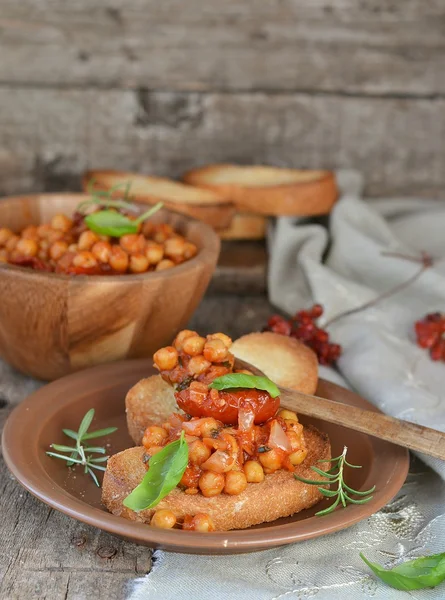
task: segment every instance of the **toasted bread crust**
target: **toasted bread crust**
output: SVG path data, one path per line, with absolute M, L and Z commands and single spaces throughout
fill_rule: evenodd
M 236 357 L 250 363 L 266 374 L 272 381 L 281 386 L 297 390 L 307 394 L 314 394 L 317 386 L 318 378 L 318 362 L 315 353 L 305 345 L 296 339 L 270 332 L 255 332 L 244 336 L 234 341 L 231 351 Z
M 158 375 L 153 376 L 143 379 L 133 386 L 128 392 L 125 400 L 127 421 L 128 430 L 133 440 L 137 445 L 141 444 L 145 429 L 150 425 L 154 424 L 158 425 L 167 419 L 177 408 L 174 392 L 173 388 Z
M 248 213 L 236 212 L 228 228 L 217 231 L 220 238 L 224 240 L 257 240 L 264 239 L 267 227 L 267 218 L 261 215 L 257 215 L 252 213 Z
M 243 529 L 260 523 L 273 521 L 281 517 L 289 516 L 312 506 L 321 500 L 322 496 L 315 486 L 296 481 L 292 472 L 281 470 L 265 477 L 263 482 L 255 484 L 248 484 L 247 489 L 239 495 L 233 496 L 222 494 L 212 498 L 206 498 L 200 494 L 189 495 L 176 488 L 156 506 L 156 510 L 169 508 L 180 520 L 187 514 L 207 513 L 211 518 L 217 530 Z M 155 509 L 145 510 L 137 513 L 123 506 L 123 499 L 140 483 L 146 472 L 146 466 L 143 460 L 145 448 L 135 447 L 121 452 L 111 457 L 108 462 L 102 488 L 102 502 L 112 514 L 143 523 L 149 523 Z M 328 437 L 314 428 L 309 427 L 305 429 L 305 439 L 308 451 L 308 455 L 304 462 L 296 468 L 296 475 L 313 480 L 321 477 L 309 468 L 319 460 L 329 459 L 331 455 Z
M 277 216 L 317 215 L 329 213 L 338 196 L 338 192 L 334 174 L 329 171 L 309 171 L 260 166 L 240 166 L 228 164 L 216 164 L 192 170 L 184 174 L 183 181 L 189 184 L 212 190 L 233 201 L 239 210 L 248 210 L 258 214 Z
M 141 175 L 136 173 L 122 171 L 104 170 L 102 171 L 89 171 L 83 174 L 82 184 L 84 191 L 88 191 L 90 183 L 94 180 L 94 189 L 105 191 L 118 184 L 132 181 L 130 192 L 131 197 L 138 202 L 153 204 L 159 201 L 163 202 L 165 207 L 203 221 L 216 229 L 223 229 L 230 226 L 235 209 L 232 203 L 219 193 L 188 185 L 165 178 Z M 115 196 L 120 197 L 123 192 L 116 191 Z

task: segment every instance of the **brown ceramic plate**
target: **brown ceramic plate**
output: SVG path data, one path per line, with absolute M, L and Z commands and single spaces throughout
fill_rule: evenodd
M 76 429 L 87 410 L 93 407 L 96 412 L 92 428 L 118 426 L 118 431 L 99 444 L 107 444 L 110 455 L 133 445 L 127 432 L 123 401 L 129 388 L 142 378 L 154 373 L 147 360 L 134 360 L 96 367 L 70 375 L 49 384 L 33 394 L 16 408 L 6 423 L 2 443 L 4 458 L 9 468 L 21 484 L 34 495 L 57 510 L 86 523 L 141 544 L 179 552 L 210 554 L 226 554 L 256 551 L 312 538 L 346 528 L 371 515 L 385 505 L 399 490 L 407 475 L 409 463 L 408 452 L 400 447 L 350 430 L 313 419 L 302 419 L 304 423 L 311 423 L 329 435 L 334 456 L 339 455 L 346 443 L 349 449 L 348 458 L 353 463 L 363 465 L 362 469 L 351 470 L 347 474 L 350 485 L 356 489 L 366 489 L 375 484 L 377 489 L 372 500 L 364 505 L 350 506 L 323 517 L 314 517 L 315 512 L 328 505 L 327 500 L 294 516 L 244 530 L 204 534 L 174 530 L 163 530 L 125 520 L 109 513 L 101 506 L 100 491 L 82 471 L 70 472 L 62 461 L 48 457 L 45 453 L 51 443 L 66 444 L 68 440 L 61 431 L 63 427 Z M 326 398 L 367 409 L 375 410 L 367 401 L 335 384 L 320 380 L 317 394 Z

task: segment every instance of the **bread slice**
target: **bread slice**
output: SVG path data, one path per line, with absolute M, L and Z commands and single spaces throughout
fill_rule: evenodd
M 167 208 L 201 220 L 216 229 L 224 229 L 230 225 L 234 212 L 234 205 L 218 192 L 196 187 L 165 178 L 143 175 L 131 172 L 107 170 L 101 171 L 89 171 L 84 174 L 82 182 L 84 191 L 88 191 L 93 180 L 94 189 L 106 191 L 116 185 L 123 184 L 114 194 L 115 198 L 123 195 L 125 182 L 131 182 L 130 195 L 136 201 L 151 204 L 162 201 Z
M 267 226 L 267 218 L 261 215 L 257 215 L 253 213 L 248 213 L 236 212 L 229 227 L 218 231 L 220 238 L 224 240 L 260 240 L 265 238 Z
M 323 170 L 304 170 L 288 169 L 266 166 L 241 166 L 230 164 L 215 164 L 189 171 L 183 175 L 183 181 L 189 184 L 208 189 L 221 194 L 225 197 L 233 201 L 239 210 L 249 211 L 259 214 L 279 216 L 317 215 L 329 213 L 338 196 L 335 177 L 332 172 Z
M 125 399 L 127 423 L 129 433 L 135 444 L 140 445 L 146 428 L 151 425 L 157 425 L 167 420 L 171 413 L 179 410 L 176 403 L 173 387 L 162 379 L 161 375 L 155 375 L 141 380 L 130 389 Z
M 300 341 L 286 336 L 271 332 L 255 332 L 241 337 L 233 342 L 230 350 L 236 357 L 255 366 L 279 386 L 291 388 L 307 394 L 315 394 L 318 380 L 318 361 L 314 352 Z
M 322 496 L 316 486 L 297 481 L 289 471 L 281 470 L 266 476 L 262 483 L 250 483 L 245 491 L 238 495 L 221 494 L 208 499 L 200 494 L 189 495 L 177 488 L 172 491 L 156 506 L 156 510 L 169 509 L 181 520 L 187 514 L 205 513 L 209 515 L 218 531 L 247 528 L 260 523 L 273 521 L 279 518 L 292 515 L 312 506 L 321 500 Z M 109 459 L 102 486 L 102 502 L 111 513 L 135 521 L 148 524 L 155 510 L 149 509 L 137 513 L 123 506 L 123 500 L 140 482 L 146 473 L 147 467 L 143 460 L 145 449 L 141 447 L 134 447 L 116 454 Z M 307 479 L 321 479 L 310 467 L 319 461 L 331 458 L 329 441 L 326 435 L 313 428 L 305 428 L 305 439 L 308 451 L 308 455 L 304 462 L 296 468 L 296 474 Z

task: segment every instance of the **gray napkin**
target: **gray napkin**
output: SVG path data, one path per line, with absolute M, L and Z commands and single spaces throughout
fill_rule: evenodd
M 380 600 L 443 600 L 445 587 L 408 593 L 390 589 L 374 577 L 358 556 L 361 550 L 368 559 L 391 567 L 418 556 L 445 551 L 445 481 L 418 461 L 398 496 L 383 509 L 366 520 L 345 531 L 286 547 L 248 555 L 210 557 L 172 554 L 156 550 L 154 569 L 150 574 L 133 582 L 128 593 L 129 600 L 172 600 L 180 596 L 200 600 L 282 600 L 315 598 L 319 600 L 367 599 Z M 328 242 L 328 233 L 323 227 L 285 218 L 278 219 L 270 234 L 269 294 L 274 304 L 291 313 L 316 301 L 324 305 L 327 318 L 364 302 L 413 274 L 418 266 L 408 262 L 380 256 L 383 249 L 413 254 L 425 249 L 438 258 L 445 256 L 445 206 L 435 202 L 403 199 L 366 202 L 360 200 L 361 180 L 357 173 L 343 172 L 337 175 L 344 194 L 333 212 L 331 223 L 332 246 L 326 264 L 320 262 Z M 445 403 L 440 401 L 445 385 L 445 363 L 432 363 L 425 352 L 415 345 L 412 330 L 414 321 L 429 311 L 441 310 L 445 304 L 445 263 L 442 259 L 413 286 L 381 305 L 345 319 L 332 327 L 332 337 L 345 348 L 339 366 L 341 374 L 323 367 L 319 375 L 353 388 L 390 414 L 435 427 L 445 428 Z M 444 477 L 445 469 L 438 461 L 424 459 Z

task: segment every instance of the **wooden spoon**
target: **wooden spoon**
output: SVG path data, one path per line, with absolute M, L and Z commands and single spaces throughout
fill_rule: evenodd
M 309 395 L 290 389 L 280 387 L 282 406 L 299 413 L 349 428 L 393 443 L 440 459 L 445 461 L 445 433 L 420 425 L 388 416 L 384 414 L 344 404 L 323 398 Z

